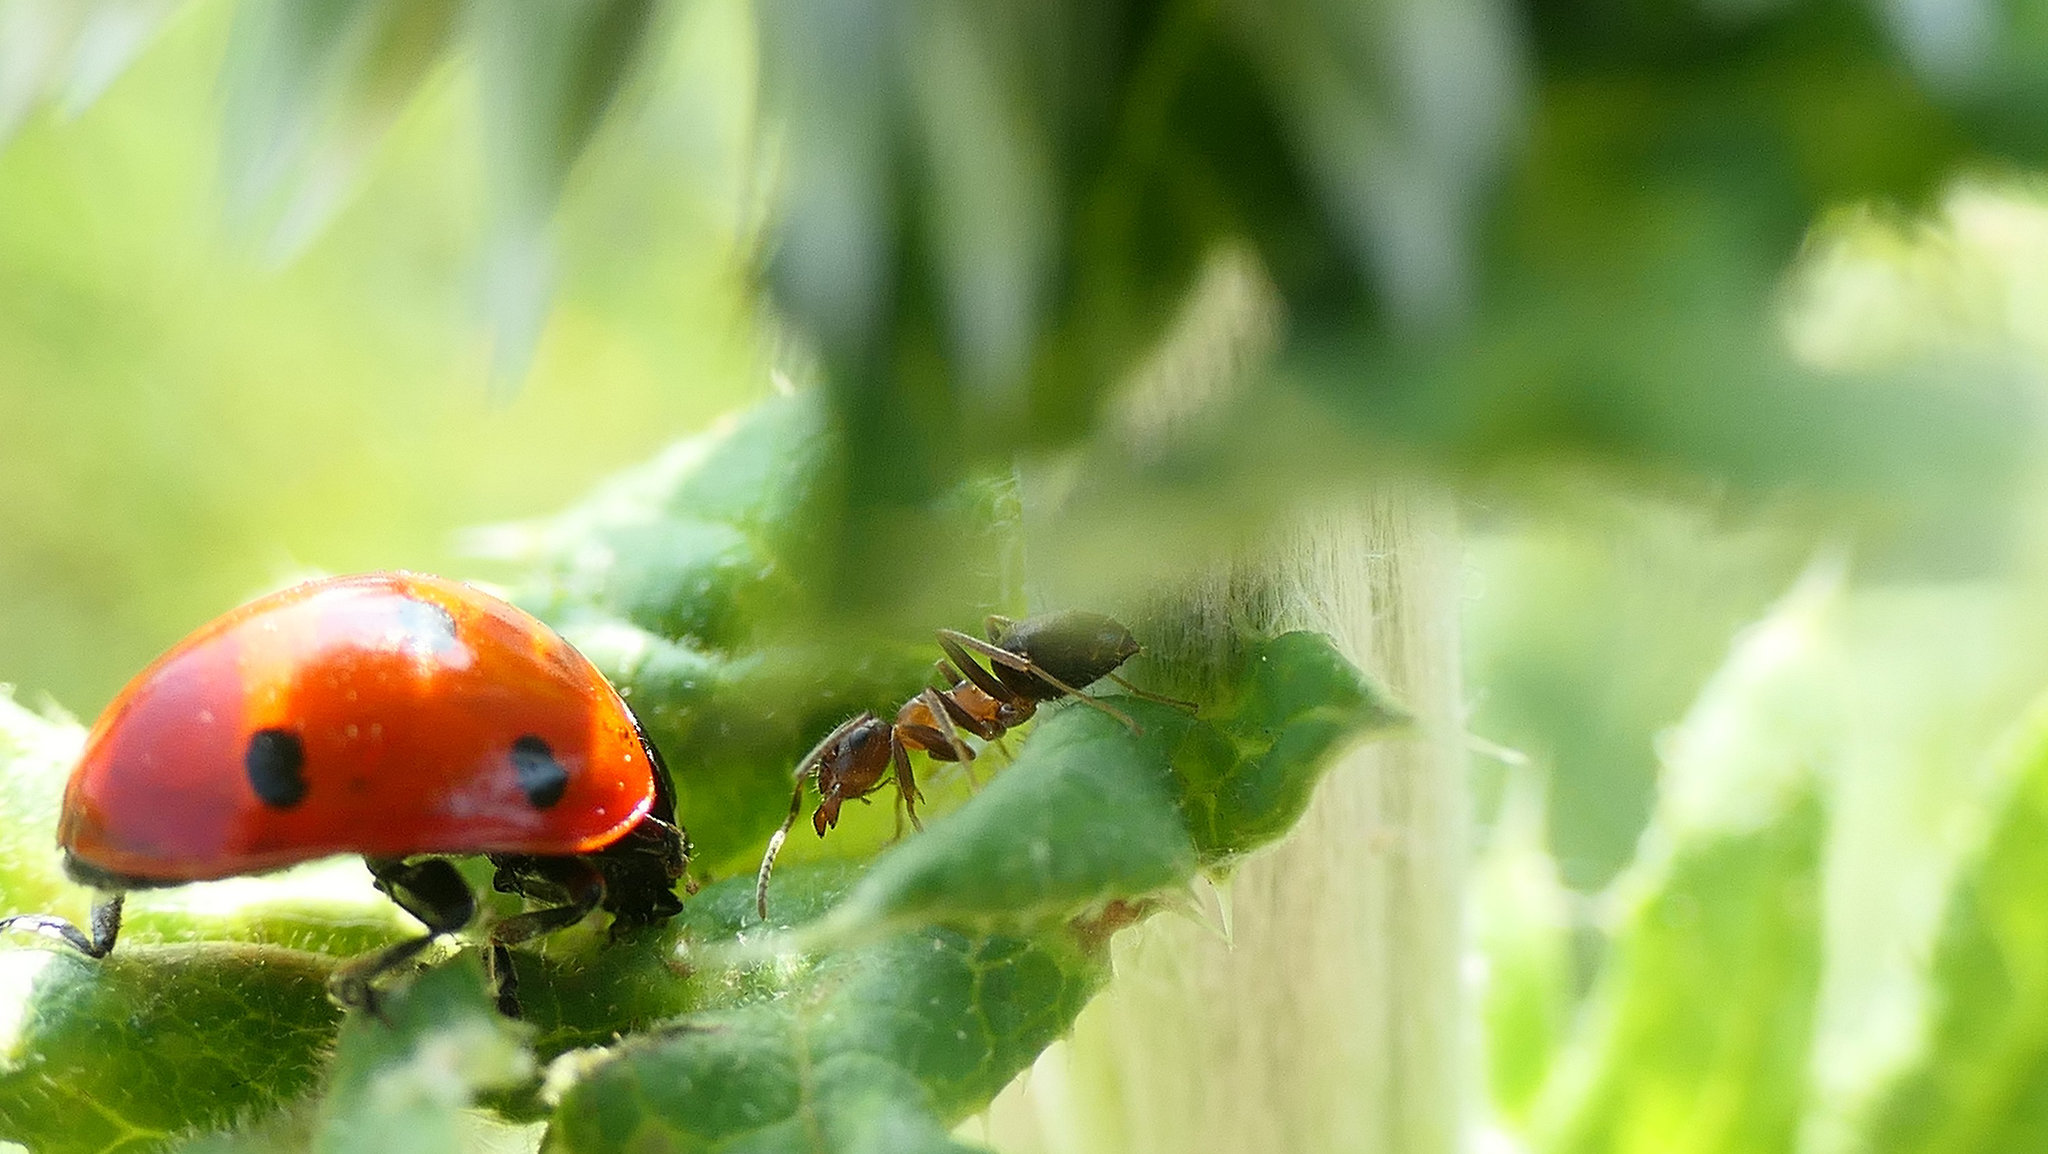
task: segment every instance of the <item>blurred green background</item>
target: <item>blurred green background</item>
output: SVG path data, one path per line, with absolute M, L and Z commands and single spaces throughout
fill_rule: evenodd
M 630 97 L 637 112 L 601 135 L 563 202 L 561 289 L 518 387 L 493 387 L 492 336 L 477 252 L 485 200 L 473 76 L 442 64 L 345 181 L 352 192 L 302 250 L 278 260 L 262 230 L 229 214 L 222 195 L 223 71 L 236 5 L 206 1 L 177 7 L 140 59 L 73 120 L 56 103 L 33 109 L 0 153 L 0 492 L 0 678 L 88 718 L 144 663 L 207 617 L 304 573 L 402 567 L 465 571 L 452 546 L 457 528 L 555 511 L 605 474 L 761 392 L 767 378 L 744 272 L 742 190 L 744 9 L 730 3 L 694 6 Z M 14 31 L 36 19 L 70 20 L 63 5 L 11 5 Z

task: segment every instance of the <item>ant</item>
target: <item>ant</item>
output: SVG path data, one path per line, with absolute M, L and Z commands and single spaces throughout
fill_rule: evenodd
M 923 830 L 915 808 L 919 794 L 907 752 L 922 749 L 931 759 L 960 763 L 974 782 L 970 764 L 976 754 L 960 736 L 962 730 L 990 743 L 1031 719 L 1040 705 L 1065 697 L 1079 699 L 1140 735 L 1143 729 L 1123 711 L 1081 690 L 1107 677 L 1135 696 L 1193 711 L 1195 705 L 1141 690 L 1114 672 L 1142 649 L 1127 627 L 1104 615 L 1072 609 L 1016 620 L 994 614 L 985 619 L 986 641 L 952 629 L 937 630 L 938 641 L 947 658 L 936 665 L 950 688 L 928 687 L 904 702 L 892 723 L 866 711 L 833 729 L 799 761 L 788 816 L 768 842 L 757 880 L 757 914 L 766 921 L 768 884 L 774 861 L 801 812 L 806 781 L 815 781 L 821 800 L 811 823 L 820 838 L 836 826 L 843 803 L 875 793 L 893 778 L 902 812 L 915 829 Z

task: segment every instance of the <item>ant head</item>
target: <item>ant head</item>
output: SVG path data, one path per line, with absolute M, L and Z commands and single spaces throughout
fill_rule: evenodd
M 837 738 L 824 748 L 816 763 L 816 780 L 821 793 L 829 794 L 835 788 L 850 796 L 861 796 L 889 769 L 893 743 L 893 731 L 890 724 L 871 713 L 864 713 L 844 727 Z

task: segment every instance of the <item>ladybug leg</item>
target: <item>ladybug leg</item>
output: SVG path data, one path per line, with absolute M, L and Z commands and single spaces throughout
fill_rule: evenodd
M 577 924 L 600 906 L 606 893 L 605 875 L 594 863 L 583 857 L 532 857 L 522 862 L 520 892 L 525 896 L 561 904 L 526 912 L 497 922 L 490 928 L 487 967 L 495 984 L 497 1007 L 508 1018 L 522 1017 L 517 975 L 508 946 Z
M 27 929 L 62 941 L 82 954 L 95 959 L 105 957 L 115 945 L 121 923 L 124 894 L 116 892 L 96 900 L 91 910 L 88 934 L 67 920 L 48 915 L 16 915 L 0 919 L 0 931 L 12 928 Z
M 345 1009 L 361 1008 L 376 1012 L 375 980 L 397 969 L 426 949 L 437 937 L 456 932 L 471 921 L 475 914 L 475 896 L 453 864 L 444 859 L 433 858 L 411 863 L 390 859 L 367 859 L 378 888 L 426 927 L 427 933 L 342 964 L 329 978 L 329 995 Z
M 519 982 L 509 946 L 491 941 L 484 951 L 487 981 L 490 989 L 494 991 L 494 1001 L 500 1014 L 516 1020 L 522 1016 L 522 1007 L 518 997 Z

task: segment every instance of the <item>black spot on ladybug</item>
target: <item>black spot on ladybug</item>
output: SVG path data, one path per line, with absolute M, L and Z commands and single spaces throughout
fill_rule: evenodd
M 568 772 L 555 758 L 548 744 L 537 736 L 527 735 L 519 738 L 512 744 L 511 759 L 521 787 L 530 803 L 537 809 L 547 809 L 561 800 L 568 783 Z
M 252 789 L 263 803 L 274 808 L 284 809 L 294 806 L 304 798 L 308 787 L 303 776 L 304 752 L 300 739 L 289 730 L 269 727 L 252 735 L 245 753 L 245 767 Z

